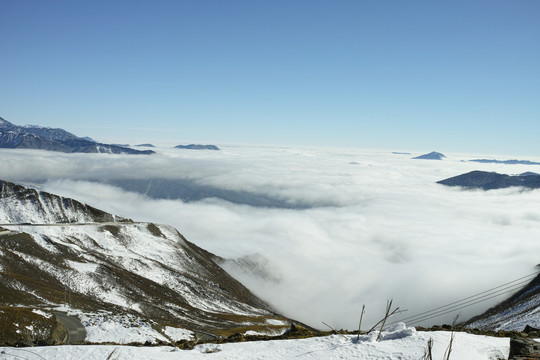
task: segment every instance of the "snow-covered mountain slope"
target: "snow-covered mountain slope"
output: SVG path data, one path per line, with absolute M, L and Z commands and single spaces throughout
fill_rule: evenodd
M 0 129 L 7 131 L 11 131 L 17 133 L 24 133 L 33 134 L 40 137 L 49 139 L 54 140 L 58 140 L 63 141 L 73 139 L 77 139 L 77 136 L 65 130 L 59 128 L 41 127 L 43 126 L 32 125 L 18 126 L 0 117 Z
M 0 180 L 0 223 L 12 224 L 23 223 L 45 223 L 49 224 L 58 223 L 91 222 L 102 222 L 125 221 L 125 220 L 72 199 L 62 197 L 54 195 L 9 182 Z
M 73 200 L 2 181 L 0 195 L 0 224 L 9 231 L 0 233 L 0 305 L 16 304 L 53 307 L 67 302 L 70 307 L 88 312 L 106 311 L 116 314 L 133 314 L 159 325 L 198 329 L 270 328 L 276 323 L 272 320 L 287 320 L 273 313 L 272 309 L 213 262 L 213 255 L 186 240 L 177 230 L 169 226 L 149 223 L 136 223 L 116 217 Z M 281 327 L 287 326 L 287 321 L 281 321 Z
M 42 137 L 63 141 L 67 140 L 78 139 L 77 136 L 65 130 L 58 128 L 43 127 L 36 125 L 26 125 L 22 127 L 26 133 L 30 133 Z
M 73 134 L 58 128 L 51 128 L 32 125 L 21 126 L 15 125 L 0 117 L 0 148 L 11 148 L 34 149 L 72 153 L 74 152 L 91 153 L 130 154 L 154 154 L 153 150 L 137 150 L 126 147 L 108 144 L 98 143 L 88 138 L 80 138 Z
M 536 329 L 540 328 L 540 274 L 535 278 L 521 290 L 505 301 L 467 322 L 467 326 L 473 328 L 496 330 L 509 330 L 523 331 L 527 325 Z

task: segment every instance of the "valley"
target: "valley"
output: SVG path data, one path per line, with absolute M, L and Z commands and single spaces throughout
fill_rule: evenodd
M 313 278 L 306 268 L 313 269 L 302 253 L 283 253 L 267 247 L 274 242 L 287 246 L 283 240 L 302 240 L 297 235 L 253 244 L 261 252 L 233 251 L 241 243 L 228 237 L 232 235 L 260 237 L 262 230 L 248 232 L 246 224 L 252 226 L 268 216 L 278 224 L 283 224 L 282 214 L 292 217 L 285 228 L 304 222 L 309 217 L 318 216 L 324 226 L 338 220 L 339 213 L 357 211 L 375 220 L 363 207 L 363 189 L 349 186 L 350 175 L 333 177 L 334 188 L 326 195 L 312 196 L 319 188 L 310 184 L 303 193 L 286 188 L 290 178 L 266 188 L 255 186 L 254 180 L 244 174 L 244 187 L 219 186 L 220 177 L 248 170 L 231 162 L 236 155 L 226 146 L 218 156 L 209 153 L 179 154 L 156 147 L 156 158 L 170 163 L 172 167 L 196 169 L 196 165 L 218 164 L 216 157 L 224 159 L 218 169 L 204 168 L 206 178 L 165 176 L 164 180 L 130 180 L 117 175 L 112 169 L 143 163 L 138 160 L 127 163 L 115 155 L 80 155 L 93 164 L 94 176 L 87 179 L 79 174 L 79 182 L 71 180 L 60 181 L 26 178 L 23 185 L 4 180 L 0 182 L 0 319 L 11 325 L 0 330 L 5 345 L 64 344 L 142 344 L 201 348 L 201 344 L 333 335 L 331 331 L 321 332 L 316 320 L 299 311 L 300 318 L 278 298 L 284 294 L 263 292 L 260 288 L 279 289 L 287 284 L 287 299 L 307 312 L 322 299 L 312 292 L 324 284 L 306 283 L 300 292 L 289 290 L 291 275 L 297 273 L 303 279 Z M 523 326 L 537 326 L 538 295 L 534 283 L 506 305 L 478 317 L 466 327 L 459 327 L 460 332 L 506 336 L 523 333 Z M 423 171 L 423 188 L 409 182 L 407 188 L 422 192 L 427 185 L 438 197 L 460 194 L 462 190 L 446 189 L 435 182 L 442 172 L 448 174 L 470 165 L 449 157 L 443 162 L 422 162 L 401 158 L 401 153 L 384 156 L 387 175 L 397 164 L 412 163 L 403 168 L 400 178 L 419 170 Z M 366 172 L 381 155 L 357 153 L 353 155 L 337 153 L 320 164 L 311 161 L 310 153 L 291 150 L 292 155 L 313 175 L 324 173 L 317 166 L 327 166 L 339 158 L 344 165 L 334 165 L 335 174 L 344 166 L 358 174 L 355 179 L 366 184 Z M 332 263 L 319 263 L 327 256 L 336 260 L 352 249 L 372 249 L 368 242 L 340 244 L 353 233 L 346 232 L 312 260 L 322 270 L 333 272 Z M 201 220 L 222 243 L 210 242 L 211 252 L 187 240 L 175 227 L 188 228 Z M 384 266 L 391 268 L 414 263 L 405 256 L 413 249 L 382 247 L 380 254 Z M 244 215 L 224 223 L 219 215 L 195 217 L 221 208 Z M 63 314 L 79 320 L 85 331 L 84 335 L 75 335 L 77 329 L 69 329 L 61 319 Z M 110 185 L 114 181 L 137 185 L 145 195 L 130 191 L 120 192 Z M 177 191 L 203 195 L 186 201 L 169 197 Z M 382 316 L 370 300 L 371 314 L 364 320 L 371 325 Z M 49 164 L 68 162 L 73 155 L 51 157 L 43 152 Z M 347 270 L 343 279 L 331 285 L 340 289 L 356 276 Z M 325 236 L 308 237 L 312 251 L 325 242 Z M 400 224 L 399 210 L 407 202 L 400 202 L 390 210 L 395 213 L 394 225 Z M 9 159 L 26 155 L 18 151 L 5 153 L 8 165 L 15 169 Z M 468 310 L 467 314 L 477 315 L 487 308 L 485 304 Z M 110 176 L 96 180 L 95 173 L 105 172 L 101 164 L 106 164 Z M 430 294 L 447 304 L 449 297 L 442 292 Z M 293 260 L 287 264 L 276 262 L 275 253 Z M 49 190 L 61 185 L 61 192 L 75 195 L 55 195 Z M 435 197 L 424 202 L 424 206 L 438 207 Z M 388 324 L 388 331 L 400 324 L 398 316 Z M 98 209 L 111 208 L 112 203 L 121 216 Z M 401 223 L 411 231 L 426 233 L 413 225 Z M 308 330 L 291 334 L 291 324 Z M 165 225 L 151 218 L 157 216 L 176 226 Z M 377 247 L 386 242 L 384 237 L 373 238 Z M 326 311 L 338 314 L 345 309 L 326 307 Z M 525 200 L 525 194 L 511 192 L 509 196 Z M 343 223 L 348 228 L 360 217 L 356 216 Z M 428 332 L 447 328 L 418 326 Z M 285 167 L 290 155 L 286 152 L 280 155 Z M 350 197 L 337 196 L 338 190 L 348 190 Z M 395 199 L 409 197 L 393 189 Z M 419 305 L 410 309 L 407 316 L 424 308 Z M 444 318 L 430 320 L 433 324 L 443 324 Z M 499 226 L 490 226 L 481 231 L 495 231 Z M 479 193 L 475 196 L 482 201 L 490 200 Z M 386 289 L 383 281 L 375 289 Z M 400 301 L 404 303 L 408 300 L 400 293 Z M 534 217 L 528 216 L 525 221 L 534 222 Z M 260 202 L 271 198 L 276 203 Z M 441 223 L 451 218 L 447 213 Z M 433 247 L 432 255 L 441 251 Z M 499 297 L 490 301 L 495 306 Z M 299 302 L 304 294 L 310 297 Z M 360 161 L 350 162 L 352 156 Z

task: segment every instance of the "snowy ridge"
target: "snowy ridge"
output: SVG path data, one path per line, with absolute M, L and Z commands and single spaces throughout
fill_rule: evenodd
M 0 223 L 10 224 L 29 223 L 45 224 L 83 222 L 103 222 L 119 220 L 124 220 L 96 209 L 72 199 L 64 198 L 47 193 L 32 189 L 9 182 L 0 180 Z

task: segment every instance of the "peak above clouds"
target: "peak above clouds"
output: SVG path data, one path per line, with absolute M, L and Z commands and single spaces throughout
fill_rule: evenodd
M 415 157 L 412 159 L 416 159 L 435 160 L 441 160 L 447 157 L 443 154 L 438 152 L 433 151 L 433 152 Z
M 243 271 L 236 266 L 228 268 L 237 278 L 283 313 L 315 326 L 324 321 L 338 328 L 356 328 L 362 303 L 368 308 L 366 322 L 376 322 L 382 317 L 386 300 L 391 298 L 410 315 L 462 298 L 529 273 L 538 260 L 540 228 L 539 191 L 524 192 L 511 188 L 487 192 L 467 191 L 441 186 L 437 181 L 474 170 L 520 173 L 539 170 L 534 166 L 463 162 L 471 156 L 452 155 L 443 162 L 421 162 L 388 152 L 345 149 L 222 147 L 222 151 L 191 152 L 156 148 L 157 154 L 151 157 L 101 156 L 90 154 L 55 154 L 1 149 L 5 172 L 13 180 L 39 182 L 44 190 L 74 198 L 125 217 L 174 225 L 191 241 L 224 258 L 256 258 L 259 268 L 254 272 Z M 154 179 L 158 173 L 161 179 L 185 182 L 198 189 L 213 189 L 274 199 L 291 204 L 304 204 L 302 208 L 275 208 L 235 203 L 218 198 L 216 194 L 189 202 L 170 199 L 156 199 L 107 184 L 110 180 Z M 493 299 L 491 304 L 483 304 L 462 314 L 462 318 L 476 314 L 502 299 Z M 432 323 L 451 322 L 452 314 L 446 319 L 434 319 Z M 265 273 L 266 280 L 256 273 Z
M 68 140 L 78 139 L 77 136 L 69 132 L 59 128 L 41 127 L 43 126 L 32 125 L 18 126 L 0 117 L 0 130 L 16 131 L 15 132 L 32 134 L 46 138 L 52 140 L 59 140 L 63 141 Z
M 481 189 L 486 190 L 501 189 L 511 187 L 518 187 L 530 189 L 536 189 L 540 188 L 540 175 L 532 172 L 526 172 L 519 175 L 512 175 L 500 174 L 495 172 L 477 171 L 473 171 L 468 173 L 453 177 L 444 180 L 438 181 L 438 183 L 449 186 L 458 186 L 471 189 Z
M 217 146 L 213 145 L 206 145 L 194 144 L 191 144 L 187 145 L 178 145 L 174 147 L 180 149 L 197 150 L 220 150 Z

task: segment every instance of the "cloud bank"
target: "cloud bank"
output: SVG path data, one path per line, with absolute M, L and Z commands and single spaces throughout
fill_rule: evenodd
M 540 191 L 524 191 L 514 188 L 490 191 L 464 191 L 439 185 L 436 181 L 473 170 L 495 171 L 512 174 L 540 170 L 538 166 L 469 163 L 461 161 L 477 157 L 473 155 L 449 155 L 444 161 L 412 160 L 411 155 L 393 154 L 389 151 L 237 147 L 223 147 L 221 152 L 197 152 L 160 149 L 156 155 L 147 157 L 82 154 L 62 154 L 34 151 L 1 150 L 3 165 L 0 177 L 8 180 L 39 183 L 43 190 L 74 198 L 113 213 L 138 220 L 171 224 L 193 242 L 220 256 L 228 258 L 253 257 L 271 276 L 263 277 L 249 273 L 229 264 L 224 266 L 257 294 L 265 299 L 286 315 L 320 328 L 322 320 L 336 327 L 355 329 L 362 305 L 366 305 L 366 328 L 382 318 L 387 299 L 393 298 L 396 305 L 408 310 L 403 316 L 410 316 L 488 289 L 532 272 L 540 249 Z M 286 202 L 305 204 L 303 209 L 256 207 L 210 198 L 188 203 L 177 200 L 155 199 L 96 182 L 114 179 L 145 179 L 149 178 L 186 179 L 202 186 L 261 195 Z M 461 318 L 472 315 L 503 299 L 499 298 L 464 311 Z M 424 325 L 451 321 L 454 315 L 431 320 Z

